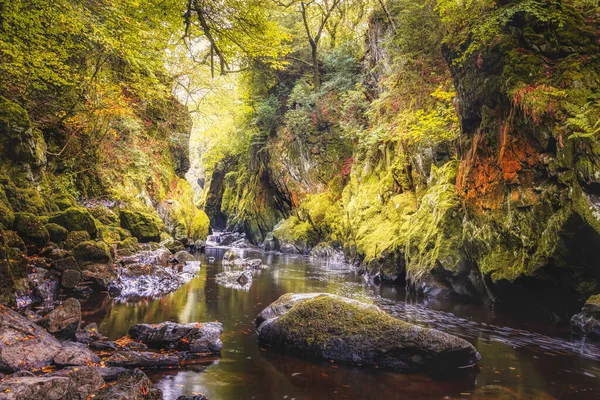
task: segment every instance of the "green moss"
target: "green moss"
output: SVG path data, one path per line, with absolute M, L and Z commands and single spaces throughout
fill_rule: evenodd
M 87 231 L 92 238 L 96 237 L 97 229 L 94 219 L 87 209 L 78 207 L 71 207 L 63 211 L 62 211 L 50 217 L 49 222 L 57 224 L 64 227 L 70 231 Z
M 42 247 L 48 243 L 50 238 L 49 234 L 40 218 L 30 213 L 16 213 L 15 216 L 14 229 L 25 242 L 28 246 L 30 250 L 30 253 Z
M 130 236 L 129 232 L 122 228 L 114 226 L 99 225 L 98 232 L 98 239 L 102 240 L 110 245 L 113 245 L 125 239 Z
M 18 104 L 0 96 L 0 128 L 4 133 L 2 134 L 7 135 L 9 134 L 16 135 L 15 128 L 19 128 L 16 131 L 29 129 L 31 125 L 27 111 Z
M 109 209 L 101 206 L 97 206 L 92 208 L 89 210 L 92 216 L 105 225 L 112 226 L 119 226 L 119 218 L 116 213 Z
M 44 215 L 47 211 L 47 207 L 43 197 L 37 189 L 29 187 L 17 187 L 12 181 L 3 187 L 10 206 L 14 212 L 26 212 L 38 215 Z
M 49 233 L 50 237 L 50 240 L 55 243 L 61 243 L 65 241 L 67 237 L 68 233 L 67 229 L 57 224 L 53 223 L 50 223 L 45 225 L 45 227 Z
M 15 217 L 15 216 L 12 210 L 4 204 L 0 203 L 0 229 L 8 229 L 12 227 L 14 223 Z
M 146 213 L 126 210 L 120 210 L 120 222 L 122 227 L 130 231 L 133 236 L 137 238 L 141 242 L 160 241 L 160 221 L 158 218 Z
M 8 248 L 16 248 L 18 249 L 22 252 L 26 252 L 27 249 L 25 244 L 23 240 L 21 239 L 17 233 L 13 231 L 6 230 L 1 232 L 4 238 L 5 243 Z
M 55 196 L 52 200 L 57 207 L 60 211 L 64 211 L 71 207 L 76 206 L 77 204 L 76 199 L 72 196 L 67 194 L 63 194 L 61 195 Z
M 78 244 L 73 250 L 73 254 L 77 261 L 81 264 L 87 261 L 101 263 L 106 263 L 112 261 L 112 255 L 110 247 L 104 242 L 98 241 L 88 241 Z
M 117 251 L 120 256 L 129 256 L 139 252 L 140 250 L 138 239 L 134 237 L 131 237 L 124 240 L 117 244 Z
M 596 295 L 590 296 L 586 302 L 586 304 L 594 304 L 600 306 L 600 294 L 598 294 Z
M 72 231 L 74 232 L 69 232 L 65 241 L 64 244 L 65 249 L 69 249 L 69 250 L 74 248 L 81 243 L 86 242 L 91 240 L 90 234 L 86 231 Z
M 174 254 L 180 251 L 186 250 L 185 249 L 185 247 L 182 242 L 169 238 L 171 239 L 163 240 L 162 239 L 161 244 L 165 247 L 172 253 Z

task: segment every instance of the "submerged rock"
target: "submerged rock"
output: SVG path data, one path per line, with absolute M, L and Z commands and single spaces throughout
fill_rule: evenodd
M 251 272 L 247 271 L 226 271 L 216 275 L 215 278 L 217 283 L 225 287 L 240 290 L 248 291 L 252 285 L 253 280 Z
M 118 351 L 106 359 L 106 365 L 113 367 L 117 367 L 132 368 L 139 367 L 156 369 L 178 367 L 181 359 L 175 354 L 165 354 L 154 352 Z
M 589 336 L 596 339 L 600 338 L 600 295 L 596 295 L 589 298 L 580 313 L 573 316 L 571 320 L 571 327 L 574 333 Z
M 259 336 L 259 342 L 289 351 L 294 351 L 302 354 L 339 362 L 392 369 L 397 371 L 442 370 L 464 368 L 473 365 L 482 358 L 474 347 L 463 339 L 432 329 L 428 329 L 401 321 L 390 316 L 378 308 L 338 296 L 325 294 L 305 294 L 301 295 L 287 294 L 265 309 L 256 319 Z
M 222 344 L 220 337 L 223 330 L 222 324 L 213 322 L 203 323 L 178 324 L 173 322 L 165 322 L 157 325 L 139 324 L 132 327 L 129 332 L 129 336 L 148 345 L 149 347 L 157 349 L 174 349 L 182 351 L 188 351 L 192 353 L 205 353 L 218 354 L 222 348 Z
M 161 400 L 163 397 L 161 391 L 153 385 L 149 378 L 140 369 L 135 370 L 121 374 L 113 384 L 107 385 L 96 393 L 94 400 Z
M 15 371 L 23 369 L 28 370 L 40 368 L 51 364 L 54 358 L 61 349 L 60 343 L 51 335 L 39 326 L 35 324 L 19 314 L 3 306 L 0 306 L 0 338 L 0 370 Z

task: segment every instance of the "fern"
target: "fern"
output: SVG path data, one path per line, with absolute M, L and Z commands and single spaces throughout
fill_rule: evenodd
M 565 104 L 565 108 L 571 116 L 566 121 L 568 126 L 573 129 L 573 133 L 569 135 L 569 139 L 586 139 L 593 138 L 599 134 L 600 134 L 600 101 L 591 101 L 580 107 L 570 103 Z

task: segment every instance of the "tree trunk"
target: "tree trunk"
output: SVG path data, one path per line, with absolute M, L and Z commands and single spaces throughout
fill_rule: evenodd
M 321 84 L 321 80 L 318 59 L 318 45 L 315 43 L 311 43 L 311 50 L 313 69 L 313 82 L 315 90 L 319 89 Z

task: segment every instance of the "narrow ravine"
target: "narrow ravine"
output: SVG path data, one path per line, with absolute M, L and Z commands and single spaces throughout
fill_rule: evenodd
M 84 305 L 85 320 L 97 322 L 101 331 L 116 339 L 126 334 L 130 326 L 139 323 L 158 323 L 169 320 L 184 323 L 198 321 L 220 321 L 224 326 L 222 354 L 220 358 L 211 358 L 179 370 L 146 372 L 164 393 L 165 399 L 176 399 L 179 395 L 201 393 L 212 399 L 323 399 L 327 398 L 402 399 L 595 399 L 600 393 L 600 346 L 567 334 L 568 330 L 538 322 L 535 315 L 526 316 L 496 313 L 484 306 L 448 302 L 424 303 L 406 295 L 403 289 L 394 286 L 370 284 L 350 267 L 302 257 L 239 249 L 235 250 L 236 254 L 260 258 L 270 267 L 254 273 L 254 281 L 248 292 L 216 285 L 215 275 L 223 270 L 221 260 L 227 248 L 208 248 L 206 254 L 198 256 L 203 264 L 200 275 L 174 293 L 155 300 L 140 299 L 123 302 L 105 298 L 93 299 Z M 431 377 L 417 374 L 402 374 L 305 359 L 262 347 L 257 344 L 253 320 L 261 310 L 281 295 L 289 292 L 327 292 L 375 303 L 392 315 L 407 321 L 436 328 L 463 338 L 474 344 L 483 357 L 477 370 L 460 376 Z

